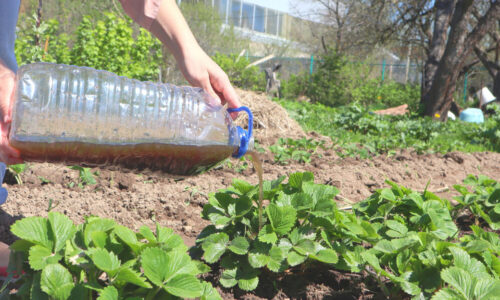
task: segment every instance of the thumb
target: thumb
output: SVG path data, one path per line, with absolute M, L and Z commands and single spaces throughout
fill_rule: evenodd
M 0 68 L 0 122 L 6 123 L 10 122 L 11 118 L 11 106 L 14 99 L 15 85 L 15 77 L 13 72 L 8 69 Z

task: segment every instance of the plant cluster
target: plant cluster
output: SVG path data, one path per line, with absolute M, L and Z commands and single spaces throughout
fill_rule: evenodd
M 263 188 L 264 198 L 271 202 L 263 209 L 258 198 L 258 187 L 241 180 L 235 180 L 230 188 L 218 192 L 209 196 L 209 203 L 203 209 L 202 217 L 214 223 L 202 231 L 197 240 L 197 247 L 206 263 L 214 263 L 219 261 L 223 270 L 220 282 L 225 287 L 239 286 L 242 290 L 254 290 L 258 284 L 258 277 L 262 269 L 280 272 L 309 260 L 335 264 L 338 260 L 337 254 L 325 242 L 317 224 L 325 220 L 332 220 L 335 216 L 335 203 L 332 198 L 339 192 L 334 187 L 314 184 L 312 173 L 296 173 L 291 175 L 287 184 L 282 183 L 285 177 L 281 177 L 271 182 L 265 182 Z
M 93 185 L 97 184 L 97 182 L 94 176 L 99 174 L 96 172 L 92 173 L 91 168 L 83 167 L 79 166 L 74 166 L 68 167 L 73 170 L 77 170 L 79 175 L 79 180 L 78 187 L 82 189 L 85 187 L 83 186 Z M 70 183 L 71 188 L 73 184 L 74 186 L 74 182 Z
M 217 52 L 212 58 L 227 74 L 232 84 L 243 89 L 257 91 L 264 91 L 266 86 L 264 73 L 260 71 L 259 67 L 254 66 L 248 67 L 250 61 L 245 57 L 239 56 L 235 54 L 226 55 Z
M 349 57 L 338 54 L 331 50 L 317 59 L 318 62 L 312 74 L 305 72 L 300 73 L 296 75 L 292 74 L 289 79 L 282 81 L 282 95 L 288 99 L 294 99 L 300 96 L 307 96 L 314 103 L 320 103 L 327 106 L 336 107 L 352 102 L 356 102 L 365 106 L 388 107 L 398 106 L 407 103 L 412 111 L 416 111 L 420 100 L 420 87 L 412 84 L 403 84 L 392 81 L 382 81 L 380 77 L 371 78 L 372 66 L 366 62 L 352 62 Z
M 289 138 L 285 139 L 280 137 L 276 144 L 269 147 L 269 149 L 274 155 L 275 162 L 283 165 L 288 163 L 292 160 L 303 163 L 307 163 L 311 162 L 312 157 L 316 152 L 318 148 L 324 148 L 324 141 L 317 141 L 310 138 L 293 139 Z
M 103 18 L 96 22 L 89 16 L 84 17 L 80 23 L 75 33 L 71 35 L 64 33 L 59 33 L 59 22 L 54 19 L 41 22 L 40 26 L 36 27 L 36 17 L 28 18 L 27 22 L 23 23 L 17 38 L 15 48 L 19 65 L 41 61 L 92 67 L 98 69 L 111 71 L 119 75 L 142 80 L 157 80 L 162 59 L 161 43 L 144 29 L 139 29 L 138 34 L 134 34 L 131 24 L 132 20 L 120 18 L 111 13 L 105 13 Z
M 461 232 L 457 224 L 462 225 L 456 218 L 459 211 L 464 212 L 465 206 L 452 206 L 450 202 L 428 191 L 416 192 L 388 181 L 390 188 L 380 189 L 369 198 L 353 206 L 351 211 L 338 209 L 333 199 L 339 191 L 333 187 L 314 183 L 312 173 L 292 173 L 285 184 L 284 177 L 264 182 L 264 199 L 269 203 L 262 208 L 257 196 L 257 187 L 236 179 L 231 187 L 210 195 L 208 204 L 203 208 L 203 218 L 212 222 L 198 237 L 195 249 L 208 264 L 218 263 L 222 271 L 221 284 L 226 287 L 237 286 L 244 290 L 252 290 L 257 287 L 262 269 L 274 272 L 294 272 L 298 267 L 305 268 L 313 262 L 326 264 L 335 269 L 361 273 L 373 279 L 388 298 L 400 297 L 403 292 L 419 299 L 496 299 L 500 293 L 500 238 L 479 210 L 470 210 L 471 215 L 482 221 L 470 227 L 472 233 Z M 500 204 L 500 192 L 499 183 L 483 177 L 475 178 L 471 176 L 464 182 L 475 186 L 474 191 L 462 196 L 473 200 L 469 201 L 491 217 Z M 463 193 L 462 186 L 455 187 Z
M 417 111 L 420 99 L 420 86 L 399 83 L 394 81 L 390 81 L 382 82 L 380 78 L 373 78 L 375 79 L 370 79 L 352 88 L 351 93 L 352 100 L 365 106 L 393 107 L 405 104 L 408 104 L 410 111 Z
M 500 117 L 494 115 L 486 119 L 484 124 L 467 123 L 460 121 L 437 122 L 427 118 L 422 118 L 413 114 L 402 116 L 382 116 L 374 114 L 356 103 L 344 107 L 332 108 L 325 105 L 283 100 L 278 102 L 286 108 L 290 116 L 296 120 L 307 131 L 315 131 L 332 138 L 336 145 L 336 151 L 341 156 L 360 156 L 364 158 L 383 153 L 389 153 L 396 149 L 412 148 L 418 152 L 435 152 L 446 153 L 452 151 L 500 151 Z M 499 109 L 494 104 L 491 109 Z
M 39 217 L 29 217 L 16 221 L 11 228 L 12 233 L 20 238 L 11 245 L 12 253 L 8 269 L 10 273 L 23 274 L 13 283 L 6 281 L 2 289 L 2 296 L 8 299 L 110 299 L 165 299 L 171 297 L 180 297 L 208 299 L 221 299 L 211 284 L 198 280 L 197 275 L 208 272 L 209 268 L 203 263 L 191 259 L 181 237 L 173 233 L 172 229 L 162 227 L 157 224 L 155 233 L 148 226 L 142 226 L 137 233 L 111 220 L 97 217 L 87 217 L 84 223 L 77 226 L 63 214 L 49 211 L 47 218 Z M 10 285 L 17 287 L 11 291 L 6 288 Z

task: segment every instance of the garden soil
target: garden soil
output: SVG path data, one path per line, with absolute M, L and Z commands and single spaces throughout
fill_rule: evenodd
M 7 201 L 0 209 L 0 241 L 11 243 L 14 239 L 9 230 L 10 225 L 17 219 L 30 216 L 46 216 L 49 209 L 63 213 L 79 224 L 86 215 L 93 215 L 114 219 L 119 223 L 137 230 L 142 225 L 153 226 L 155 221 L 172 228 L 183 237 L 187 245 L 193 245 L 197 235 L 208 223 L 200 218 L 203 205 L 207 203 L 208 194 L 231 184 L 233 178 L 243 179 L 257 185 L 257 175 L 249 159 L 243 161 L 232 159 L 218 167 L 196 177 L 180 177 L 157 172 L 103 169 L 93 169 L 97 174 L 97 185 L 79 187 L 78 172 L 63 165 L 43 163 L 30 163 L 21 177 L 23 184 L 17 184 L 12 174 L 7 174 L 4 184 L 9 194 Z M 309 171 L 314 173 L 316 182 L 337 187 L 341 192 L 336 198 L 339 207 L 347 207 L 367 197 L 376 189 L 387 187 L 385 180 L 390 180 L 421 192 L 426 188 L 440 196 L 449 199 L 456 195 L 452 185 L 461 183 L 468 174 L 488 176 L 500 181 L 500 153 L 485 152 L 481 153 L 417 154 L 409 150 L 402 150 L 391 156 L 382 155 L 370 159 L 340 158 L 331 150 L 320 150 L 310 164 L 292 163 L 283 166 L 275 163 L 271 152 L 262 153 L 264 180 L 269 180 L 298 171 Z M 218 289 L 225 299 L 378 299 L 379 293 L 366 288 L 374 285 L 366 282 L 358 275 L 329 270 L 319 266 L 310 270 L 299 270 L 285 276 L 266 274 L 255 293 L 246 293 L 236 289 Z M 305 133 L 295 121 L 288 117 L 286 110 L 263 95 L 250 92 L 238 91 L 244 105 L 249 106 L 254 113 L 254 134 L 259 146 L 267 149 L 280 137 L 306 137 L 331 143 L 329 139 L 313 132 Z M 237 123 L 241 125 L 246 123 L 246 117 L 242 115 Z M 215 271 L 208 279 L 216 283 L 217 275 Z

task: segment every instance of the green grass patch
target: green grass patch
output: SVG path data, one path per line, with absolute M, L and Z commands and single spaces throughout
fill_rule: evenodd
M 304 130 L 317 132 L 330 137 L 336 144 L 337 153 L 342 156 L 356 156 L 367 157 L 378 154 L 389 153 L 397 149 L 414 148 L 418 153 L 431 152 L 445 153 L 453 151 L 473 152 L 482 151 L 500 151 L 500 107 L 495 107 L 496 114 L 486 119 L 485 123 L 481 124 L 468 123 L 460 121 L 439 122 L 413 114 L 402 116 L 381 116 L 373 114 L 370 109 L 356 104 L 334 108 L 318 104 L 285 100 L 276 100 L 285 108 L 293 119 L 297 120 Z

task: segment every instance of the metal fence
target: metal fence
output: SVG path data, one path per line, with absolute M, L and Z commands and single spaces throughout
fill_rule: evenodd
M 383 60 L 378 63 L 349 62 L 355 64 L 364 64 L 368 66 L 369 74 L 365 74 L 369 77 L 379 77 L 383 80 L 389 80 L 404 83 L 420 84 L 421 78 L 421 68 L 418 64 L 398 63 L 388 63 Z M 291 74 L 300 74 L 307 73 L 312 74 L 318 67 L 321 61 L 312 56 L 308 57 L 274 57 L 258 65 L 263 70 L 266 68 L 271 67 L 277 64 L 281 64 L 281 68 L 279 72 L 281 78 L 287 80 Z M 247 58 L 252 62 L 262 59 L 262 57 L 250 56 Z

